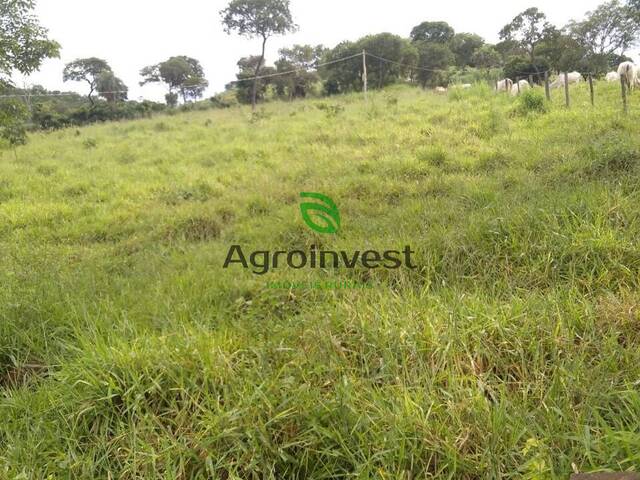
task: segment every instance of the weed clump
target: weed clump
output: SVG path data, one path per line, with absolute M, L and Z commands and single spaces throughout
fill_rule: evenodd
M 316 105 L 316 108 L 319 110 L 324 111 L 328 118 L 334 118 L 344 111 L 344 106 L 337 103 L 333 104 L 329 104 L 325 102 L 323 102 Z
M 86 149 L 92 149 L 97 147 L 97 142 L 95 139 L 91 138 L 88 138 L 83 141 L 83 147 Z
M 169 228 L 166 234 L 166 238 L 171 241 L 204 242 L 216 239 L 220 236 L 221 229 L 217 221 L 213 219 L 204 217 L 192 217 L 179 222 Z
M 527 90 L 519 96 L 516 107 L 514 111 L 515 115 L 525 116 L 531 114 L 545 114 L 548 110 L 548 106 L 546 100 L 543 95 L 535 90 Z
M 428 147 L 422 147 L 417 150 L 417 159 L 421 161 L 425 162 L 435 167 L 440 167 L 446 164 L 448 158 L 448 154 L 446 150 L 441 146 L 430 146 Z
M 627 173 L 633 170 L 640 161 L 640 151 L 637 146 L 633 143 L 630 136 L 622 134 L 616 132 L 612 132 L 597 140 L 583 149 L 582 155 L 587 159 L 589 163 L 586 169 L 586 173 L 590 175 L 615 174 Z

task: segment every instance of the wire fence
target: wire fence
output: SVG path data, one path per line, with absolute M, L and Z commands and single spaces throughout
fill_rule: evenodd
M 362 71 L 363 89 L 366 97 L 368 87 L 367 82 L 367 58 L 374 59 L 389 64 L 405 68 L 409 72 L 421 71 L 444 74 L 449 73 L 449 69 L 437 68 L 429 68 L 421 65 L 411 64 L 389 59 L 363 50 L 362 52 L 324 62 L 307 65 L 285 71 L 235 79 L 229 84 L 238 84 L 244 82 L 252 82 L 312 71 L 317 71 L 321 68 L 360 58 L 362 59 Z M 496 92 L 505 91 L 512 94 L 520 94 L 522 89 L 528 88 L 533 84 L 544 84 L 546 97 L 550 101 L 550 89 L 555 86 L 564 86 L 566 107 L 570 106 L 569 82 L 573 83 L 566 72 L 560 73 L 554 84 L 550 84 L 551 70 L 547 69 L 542 71 L 510 71 L 514 76 L 514 80 L 505 78 L 496 81 L 494 85 Z M 26 99 L 42 97 L 59 97 L 81 95 L 73 92 L 45 93 L 32 93 L 27 92 L 18 94 L 0 95 L 0 99 L 7 98 L 21 98 Z M 628 81 L 623 75 L 620 80 L 623 109 L 626 113 L 628 108 L 627 94 L 633 87 L 634 80 Z M 580 72 L 580 78 L 586 77 L 589 85 L 591 102 L 593 105 L 595 97 L 593 80 L 600 74 L 593 72 Z M 99 95 L 113 95 L 127 93 L 127 91 L 114 91 L 110 92 L 98 92 Z M 208 84 L 194 85 L 191 87 L 208 86 Z M 523 84 L 521 80 L 527 80 L 527 85 Z M 499 68 L 505 69 L 504 65 Z

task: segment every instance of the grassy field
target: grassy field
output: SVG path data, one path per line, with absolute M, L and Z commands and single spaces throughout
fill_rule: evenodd
M 546 113 L 527 113 L 523 103 L 480 86 L 442 96 L 406 87 L 371 93 L 366 105 L 360 95 L 266 105 L 253 117 L 247 109 L 201 112 L 32 135 L 29 145 L 0 157 L 0 478 L 221 479 L 345 478 L 564 479 L 573 471 L 640 469 L 640 93 L 631 98 L 629 115 L 622 116 L 618 85 L 597 84 L 595 109 L 584 86 L 572 90 L 572 108 L 562 108 L 562 92 L 556 91 Z M 262 277 L 238 267 L 221 268 L 232 244 L 251 250 L 307 250 L 313 245 L 339 250 L 395 249 L 411 245 L 417 270 L 277 269 Z M 298 208 L 303 190 L 331 195 L 341 210 L 342 230 L 336 235 L 318 235 L 304 225 Z M 270 281 L 364 281 L 366 289 L 273 289 Z

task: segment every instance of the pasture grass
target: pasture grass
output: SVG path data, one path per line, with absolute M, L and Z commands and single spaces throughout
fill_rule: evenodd
M 228 479 L 338 478 L 565 479 L 573 471 L 640 470 L 640 248 L 640 96 L 631 96 L 629 115 L 622 115 L 618 85 L 596 84 L 596 108 L 592 108 L 586 86 L 572 87 L 572 108 L 563 108 L 563 92 L 554 90 L 552 103 L 496 95 L 485 85 L 443 96 L 403 86 L 371 93 L 366 104 L 359 95 L 265 105 L 253 116 L 246 108 L 194 113 L 33 134 L 28 145 L 0 157 L 0 473 L 1 478 Z M 417 270 L 275 270 L 264 276 L 222 265 L 232 243 L 252 249 L 394 249 L 412 245 Z M 337 235 L 319 235 L 304 226 L 299 215 L 299 192 L 316 190 L 332 197 L 341 209 L 342 229 Z M 353 290 L 272 289 L 268 281 L 367 281 L 373 288 Z

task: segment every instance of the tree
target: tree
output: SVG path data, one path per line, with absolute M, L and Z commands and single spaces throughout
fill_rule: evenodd
M 101 97 L 111 103 L 126 100 L 128 95 L 128 88 L 120 78 L 116 77 L 112 71 L 104 71 L 99 76 L 97 80 L 96 89 Z
M 612 0 L 601 5 L 595 10 L 591 12 L 587 12 L 585 20 L 580 22 L 572 21 L 568 24 L 567 28 L 571 37 L 586 50 L 588 56 L 604 59 L 611 54 L 622 55 L 637 42 L 640 31 L 640 26 L 632 8 L 622 4 L 617 0 Z
M 88 96 L 91 105 L 95 105 L 92 96 L 97 87 L 100 76 L 106 73 L 112 73 L 111 68 L 106 61 L 95 57 L 78 59 L 66 65 L 63 74 L 63 81 L 83 81 L 87 82 L 90 88 Z
M 390 33 L 381 33 L 364 37 L 355 42 L 343 42 L 327 52 L 322 62 L 332 62 L 347 57 L 356 57 L 351 59 L 330 64 L 320 70 L 321 75 L 325 82 L 325 92 L 329 94 L 340 93 L 356 90 L 361 90 L 363 86 L 363 62 L 361 53 L 364 49 L 368 54 L 366 60 L 369 85 L 372 88 L 380 88 L 410 78 L 418 60 L 418 51 L 415 45 L 407 40 Z
M 295 31 L 297 27 L 293 21 L 289 6 L 289 0 L 232 0 L 226 8 L 220 12 L 225 31 L 229 34 L 234 31 L 240 35 L 250 38 L 262 38 L 262 49 L 259 61 L 255 62 L 254 76 L 258 77 L 263 66 L 267 41 L 271 36 L 284 34 Z M 254 78 L 252 93 L 252 109 L 255 110 L 258 85 L 258 79 Z
M 484 44 L 484 40 L 479 35 L 468 33 L 457 33 L 452 38 L 449 43 L 451 51 L 454 53 L 456 60 L 456 65 L 460 67 L 474 66 L 474 53 Z
M 486 44 L 478 48 L 474 53 L 472 59 L 472 63 L 478 68 L 485 69 L 488 71 L 492 68 L 499 66 L 501 62 L 501 57 L 495 46 Z
M 431 86 L 435 86 L 440 83 L 445 83 L 447 79 L 446 69 L 455 63 L 455 57 L 447 45 L 438 43 L 422 42 L 417 45 L 419 54 L 419 66 L 426 70 L 418 70 L 417 75 L 419 81 L 422 87 Z
M 329 95 L 348 92 L 361 89 L 363 85 L 362 79 L 363 65 L 361 54 L 362 50 L 357 42 L 343 41 L 333 48 L 326 51 L 321 63 L 329 63 L 329 65 L 324 66 L 319 69 L 319 73 L 324 82 L 324 92 Z M 347 60 L 339 61 L 338 60 L 347 57 L 352 57 Z
M 4 140 L 14 149 L 14 153 L 17 158 L 16 147 L 27 143 L 25 123 L 28 117 L 28 112 L 25 106 L 21 101 L 15 100 L 8 100 L 0 102 L 0 137 Z
M 590 63 L 587 58 L 587 52 L 575 39 L 561 31 L 555 31 L 540 43 L 537 48 L 537 54 L 538 58 L 546 60 L 551 68 L 558 72 L 567 72 L 576 70 L 585 72 L 590 71 L 597 71 L 598 67 Z
M 555 29 L 546 19 L 546 15 L 534 7 L 524 11 L 517 16 L 499 32 L 500 39 L 504 41 L 515 41 L 526 53 L 529 57 L 530 62 L 534 63 L 537 45 L 550 35 Z
M 640 21 L 640 0 L 628 0 L 628 1 L 627 5 L 630 10 L 631 15 L 637 20 L 635 21 Z
M 238 62 L 239 72 L 236 76 L 238 80 L 235 84 L 236 94 L 238 101 L 244 104 L 251 103 L 255 100 L 263 100 L 265 96 L 267 88 L 271 83 L 271 78 L 259 79 L 257 86 L 254 86 L 254 74 L 257 62 L 262 62 L 260 69 L 263 75 L 270 75 L 276 72 L 272 67 L 264 67 L 265 60 L 259 56 L 242 57 Z
M 60 44 L 47 38 L 47 30 L 41 26 L 32 12 L 35 7 L 35 0 L 1 0 L 0 5 L 0 74 L 9 75 L 14 69 L 25 75 L 34 72 L 46 58 L 58 58 Z
M 425 21 L 413 28 L 411 32 L 410 37 L 413 42 L 428 42 L 441 43 L 443 44 L 449 42 L 453 37 L 455 33 L 454 29 L 447 23 L 442 21 L 434 21 L 436 22 Z
M 276 88 L 277 94 L 282 97 L 286 95 L 289 99 L 301 97 L 302 98 L 306 97 L 313 84 L 319 82 L 319 74 L 315 71 L 309 71 L 315 69 L 325 51 L 324 47 L 320 45 L 314 47 L 310 45 L 295 45 L 290 48 L 284 48 L 279 51 L 280 57 L 275 63 L 276 68 L 276 72 L 290 72 L 296 70 L 294 73 L 273 78 L 273 82 Z
M 525 56 L 513 56 L 508 60 L 503 69 L 505 77 L 510 78 L 515 81 L 521 79 L 528 79 L 529 76 L 533 76 L 534 82 L 539 83 L 543 81 L 543 72 L 549 70 L 550 65 L 547 60 L 541 57 L 537 57 L 535 61 L 531 62 L 528 56 L 524 55 Z
M 40 25 L 36 16 L 32 13 L 35 7 L 35 0 L 1 0 L 0 5 L 0 83 L 6 85 L 12 83 L 4 77 L 9 77 L 14 70 L 27 75 L 38 69 L 44 59 L 58 57 L 60 47 L 58 43 L 47 38 L 47 30 Z M 4 102 L 0 107 L 0 134 L 15 150 L 15 146 L 26 143 L 26 136 L 25 123 L 27 118 L 25 109 L 15 102 Z
M 367 65 L 369 84 L 373 87 L 381 88 L 408 78 L 412 72 L 412 66 L 416 66 L 418 59 L 418 51 L 415 45 L 411 44 L 409 41 L 391 33 L 381 33 L 379 34 L 371 35 L 361 38 L 357 43 L 358 47 L 358 51 L 366 50 L 366 52 L 373 55 L 367 57 Z M 390 62 L 386 62 L 380 58 L 390 60 Z
M 164 83 L 169 87 L 169 92 L 165 97 L 169 106 L 175 106 L 177 103 L 177 94 L 179 93 L 185 103 L 190 99 L 195 99 L 200 98 L 208 85 L 208 81 L 205 79 L 204 70 L 199 61 L 193 58 L 185 56 L 174 56 L 163 62 L 143 68 L 140 73 L 144 80 L 140 84 L 141 86 L 151 83 Z

